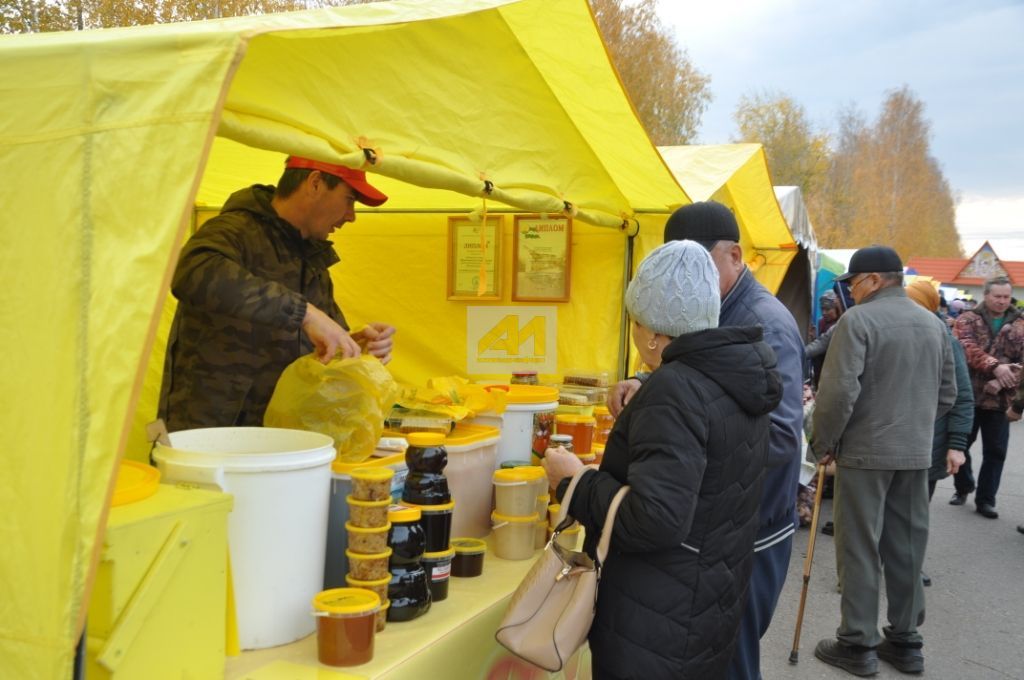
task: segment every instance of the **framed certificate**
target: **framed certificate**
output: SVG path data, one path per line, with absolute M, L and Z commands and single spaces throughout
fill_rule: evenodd
M 467 216 L 451 216 L 448 222 L 448 269 L 447 296 L 449 300 L 501 300 L 501 241 L 503 221 L 503 215 L 488 215 L 485 221 Z
M 544 217 L 537 215 L 517 215 L 515 219 L 514 240 L 514 268 L 512 301 L 542 301 L 565 302 L 569 300 L 571 271 L 571 217 Z

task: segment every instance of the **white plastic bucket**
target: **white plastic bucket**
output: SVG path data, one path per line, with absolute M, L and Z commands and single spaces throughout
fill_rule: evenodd
M 240 646 L 244 649 L 258 649 L 290 643 L 314 632 L 317 620 L 309 615 L 309 602 L 322 590 L 331 472 L 330 465 L 336 455 L 333 440 L 326 435 L 297 430 L 249 427 L 186 430 L 170 434 L 171 447 L 157 445 L 153 455 L 165 481 L 194 483 L 234 494 L 234 507 L 227 522 Z
M 544 439 L 553 432 L 554 415 L 558 405 L 558 390 L 544 386 L 522 385 L 510 385 L 506 409 L 503 414 L 482 413 L 469 422 L 500 428 L 501 434 L 497 449 L 497 468 L 503 462 L 515 460 L 530 462 L 533 447 L 535 428 L 535 418 L 542 413 L 548 422 Z

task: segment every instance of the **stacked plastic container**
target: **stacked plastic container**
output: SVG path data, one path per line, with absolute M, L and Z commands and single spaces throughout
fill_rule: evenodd
M 387 588 L 391 578 L 389 564 L 392 551 L 389 545 L 389 535 L 391 524 L 388 518 L 388 511 L 391 504 L 391 485 L 394 470 L 386 467 L 368 467 L 351 470 L 352 492 L 346 499 L 349 511 L 349 519 L 345 524 L 348 546 L 345 552 L 349 568 L 346 581 L 349 586 L 374 591 L 381 599 L 381 608 L 377 611 L 376 628 L 379 632 L 385 628 L 386 613 L 390 604 L 387 598 Z
M 496 556 L 504 559 L 517 560 L 530 559 L 535 549 L 545 546 L 547 531 L 547 507 L 549 499 L 546 477 L 543 468 L 532 466 L 499 469 L 492 474 L 495 491 L 495 510 L 491 517 L 494 536 L 494 551 Z

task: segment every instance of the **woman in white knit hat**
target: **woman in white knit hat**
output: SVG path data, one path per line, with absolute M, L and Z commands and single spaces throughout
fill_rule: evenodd
M 580 470 L 579 459 L 561 449 L 548 449 L 543 463 L 560 499 L 573 475 L 579 476 L 568 513 L 586 527 L 586 550 L 593 555 L 593 537 L 599 536 L 609 503 L 622 485 L 631 485 L 615 520 L 609 556 L 603 566 L 596 615 L 589 636 L 594 678 L 697 678 L 711 680 L 725 676 L 733 649 L 751 568 L 762 473 L 767 453 L 769 414 L 782 396 L 772 348 L 763 342 L 761 328 L 718 328 L 720 295 L 718 271 L 706 249 L 693 241 L 672 241 L 652 251 L 641 264 L 626 293 L 626 306 L 633 321 L 632 338 L 643 359 L 654 371 L 620 415 L 609 437 L 600 470 Z

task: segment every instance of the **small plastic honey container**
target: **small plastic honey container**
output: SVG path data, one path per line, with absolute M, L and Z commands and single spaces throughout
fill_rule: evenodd
M 389 547 L 383 552 L 371 554 L 363 554 L 354 552 L 350 549 L 346 549 L 346 556 L 349 561 L 350 575 L 354 578 L 361 581 L 376 581 L 389 576 L 389 561 L 393 550 Z
M 575 550 L 579 549 L 578 543 L 581 531 L 581 527 L 577 524 L 562 531 L 554 540 L 561 546 L 569 550 Z
M 442 551 L 424 553 L 421 562 L 427 573 L 427 579 L 433 601 L 441 601 L 447 598 L 450 578 L 452 569 L 452 562 L 456 551 L 452 548 Z
M 387 577 L 370 581 L 357 580 L 349 574 L 345 578 L 347 585 L 352 588 L 360 588 L 372 591 L 378 595 L 383 603 L 387 602 L 388 585 L 391 579 L 389 573 Z
M 550 494 L 545 494 L 537 497 L 536 502 L 536 509 L 535 511 L 539 518 L 543 518 L 546 519 L 550 498 Z
M 524 472 L 530 466 L 517 468 L 496 470 L 493 475 L 493 482 L 495 489 L 495 502 L 496 512 L 503 515 L 518 516 L 525 516 L 535 512 L 535 507 L 538 495 L 536 491 L 536 485 L 530 474 Z
M 607 441 L 616 418 L 611 415 L 607 406 L 598 405 L 594 407 L 593 417 L 595 418 L 595 428 L 593 440 L 594 445 L 604 445 Z
M 546 518 L 536 520 L 535 527 L 535 533 L 534 548 L 539 549 L 544 548 L 548 539 L 548 522 Z
M 451 573 L 452 577 L 464 578 L 481 576 L 483 571 L 484 558 L 486 551 L 486 543 L 482 540 L 474 538 L 453 538 L 451 544 L 454 551 Z
M 313 599 L 314 614 L 317 618 L 317 634 L 318 656 L 320 663 L 338 667 L 356 666 L 367 663 L 373 659 L 376 616 L 381 607 L 381 600 L 374 592 L 356 588 L 338 588 L 320 592 Z
M 380 501 L 391 498 L 391 492 L 392 482 L 395 472 L 391 467 L 363 467 L 354 469 L 350 473 L 353 485 L 351 495 L 353 499 L 363 501 Z
M 355 526 L 350 522 L 346 522 L 345 526 L 348 536 L 348 549 L 355 553 L 372 554 L 384 552 L 388 546 L 388 533 L 391 528 L 390 521 L 381 527 L 367 528 Z
M 516 516 L 504 515 L 496 512 L 491 514 L 494 537 L 494 552 L 497 557 L 510 560 L 521 560 L 530 559 L 533 555 L 535 548 L 536 527 L 539 521 L 535 514 L 524 516 Z
M 450 543 L 452 519 L 455 502 L 451 501 L 447 503 L 434 505 L 420 505 L 406 504 L 412 507 L 418 507 L 421 511 L 421 523 L 423 527 L 425 536 L 425 552 L 436 552 L 447 550 Z
M 564 414 L 558 414 L 556 418 L 555 426 L 558 434 L 570 434 L 573 440 L 576 455 L 589 454 L 592 449 L 596 420 L 591 416 Z
M 390 494 L 387 498 L 381 500 L 367 501 L 357 499 L 350 495 L 346 497 L 349 508 L 349 522 L 356 527 L 369 528 L 376 528 L 385 526 L 388 521 L 388 508 L 391 504 Z

